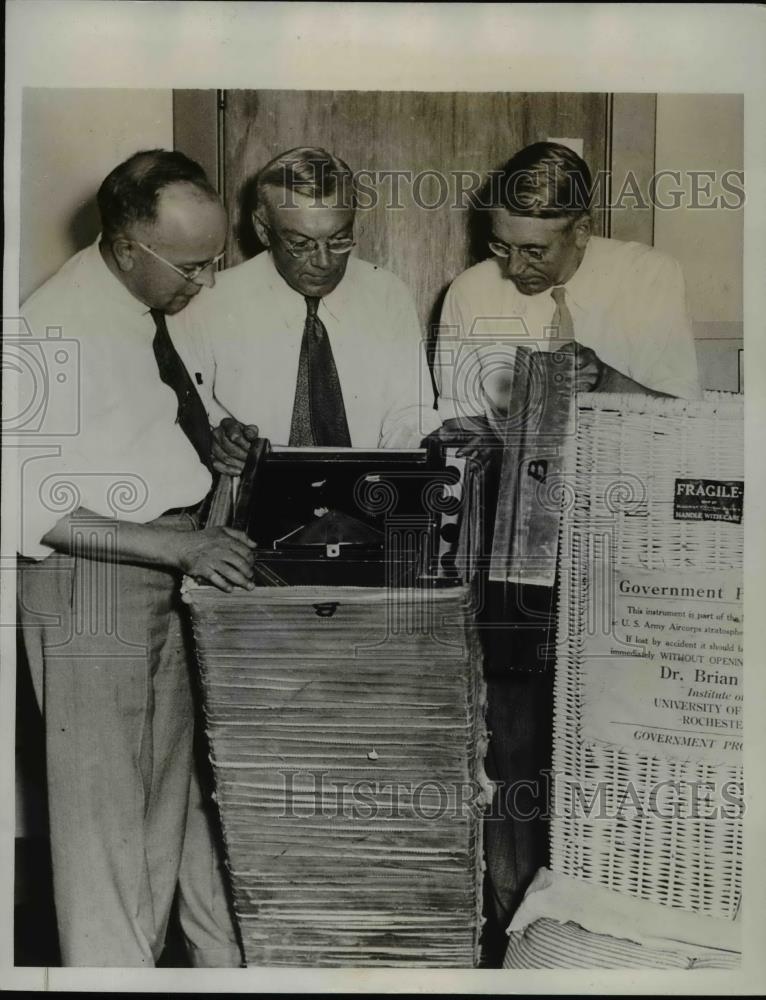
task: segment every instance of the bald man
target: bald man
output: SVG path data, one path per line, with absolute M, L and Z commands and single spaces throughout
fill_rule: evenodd
M 50 829 L 55 905 L 64 966 L 154 966 L 163 949 L 171 906 L 178 887 L 180 915 L 192 966 L 238 966 L 241 961 L 208 816 L 191 761 L 194 724 L 190 659 L 178 591 L 182 572 L 227 590 L 252 587 L 252 543 L 242 534 L 225 528 L 197 530 L 196 510 L 210 489 L 211 428 L 192 381 L 169 338 L 165 317 L 182 311 L 214 278 L 213 265 L 222 253 L 227 227 L 226 214 L 200 166 L 178 153 L 154 150 L 138 153 L 111 171 L 97 194 L 103 229 L 99 240 L 70 259 L 23 307 L 24 317 L 38 339 L 53 327 L 79 344 L 79 433 L 59 439 L 56 454 L 22 465 L 22 524 L 18 582 L 20 620 L 35 690 L 45 721 Z M 52 381 L 51 393 L 67 391 Z

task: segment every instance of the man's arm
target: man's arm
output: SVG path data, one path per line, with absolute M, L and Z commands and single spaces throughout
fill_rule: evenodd
M 598 392 L 621 393 L 641 393 L 655 397 L 673 398 L 671 394 L 649 388 L 632 379 L 601 361 L 601 373 L 597 382 L 591 391 Z
M 381 422 L 379 448 L 417 447 L 423 437 L 438 426 L 440 421 L 434 405 L 434 391 L 426 356 L 423 334 L 412 295 L 408 287 L 390 274 L 388 293 L 380 314 L 385 327 L 386 342 L 391 345 L 387 360 L 386 371 L 380 372 L 386 391 L 387 408 Z
M 636 393 L 669 398 L 670 394 L 649 388 L 638 382 L 602 361 L 592 349 L 571 341 L 562 345 L 557 353 L 561 355 L 568 354 L 573 355 L 573 365 L 571 371 L 574 392 L 582 392 Z
M 615 332 L 615 353 L 604 346 L 602 359 L 621 379 L 605 370 L 603 383 L 595 391 L 614 392 L 644 392 L 650 395 L 690 399 L 701 399 L 701 391 L 695 346 L 682 269 L 676 260 L 659 251 L 644 248 L 644 252 L 633 260 L 632 273 L 625 277 L 621 293 L 621 309 L 614 314 Z
M 96 560 L 115 559 L 119 562 L 176 569 L 192 577 L 207 581 L 227 592 L 236 587 L 252 589 L 254 543 L 242 532 L 226 527 L 189 531 L 149 522 L 145 524 L 111 520 L 84 508 L 78 508 L 57 522 L 42 538 L 42 543 L 60 552 Z M 87 545 L 77 530 L 79 521 L 87 519 Z M 98 528 L 103 528 L 103 537 L 99 533 Z
M 439 330 L 434 359 L 434 377 L 438 396 L 437 403 L 439 415 L 443 422 L 459 420 L 468 417 L 484 417 L 484 407 L 482 401 L 477 399 L 469 400 L 466 386 L 462 377 L 465 372 L 481 366 L 473 366 L 467 357 L 468 347 L 463 342 L 466 336 L 465 319 L 459 296 L 453 284 L 447 291 L 440 315 Z

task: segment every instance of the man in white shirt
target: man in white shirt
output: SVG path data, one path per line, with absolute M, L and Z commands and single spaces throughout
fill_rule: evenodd
M 442 310 L 434 372 L 439 396 L 439 410 L 444 419 L 483 415 L 491 421 L 508 409 L 507 399 L 516 347 L 523 346 L 539 350 L 566 350 L 574 354 L 579 391 L 639 392 L 693 399 L 701 397 L 693 338 L 680 265 L 672 258 L 648 246 L 593 236 L 587 192 L 591 185 L 589 167 L 571 149 L 554 143 L 537 143 L 518 152 L 493 180 L 491 257 L 460 274 L 450 286 Z
M 321 149 L 302 147 L 282 153 L 259 171 L 252 220 L 259 239 L 269 250 L 219 275 L 216 289 L 198 300 L 171 325 L 189 369 L 198 372 L 212 424 L 222 421 L 214 436 L 215 468 L 235 474 L 241 470 L 249 442 L 259 434 L 277 444 L 307 446 L 414 447 L 439 424 L 418 321 L 411 294 L 399 279 L 383 269 L 351 256 L 355 215 L 353 176 L 345 162 Z
M 155 150 L 136 154 L 107 176 L 97 195 L 104 230 L 98 242 L 75 255 L 23 305 L 23 316 L 39 340 L 54 330 L 79 346 L 78 430 L 50 440 L 56 447 L 21 465 L 22 515 L 18 585 L 19 611 L 30 670 L 45 723 L 49 813 L 54 890 L 62 964 L 80 966 L 153 966 L 162 952 L 171 905 L 178 886 L 180 915 L 193 966 L 237 966 L 240 958 L 215 847 L 192 762 L 193 711 L 189 651 L 178 603 L 181 572 L 225 589 L 252 587 L 252 543 L 241 533 L 224 528 L 195 531 L 194 512 L 210 489 L 210 426 L 190 378 L 168 338 L 165 316 L 181 311 L 202 287 L 214 285 L 212 266 L 224 247 L 227 216 L 201 168 L 181 154 Z M 52 393 L 71 391 L 51 381 Z
M 576 391 L 636 392 L 693 399 L 702 396 L 681 268 L 673 259 L 650 247 L 593 236 L 590 209 L 591 176 L 586 163 L 569 148 L 553 143 L 537 143 L 518 152 L 492 180 L 490 258 L 468 269 L 454 280 L 444 301 L 434 368 L 443 436 L 462 425 L 476 445 L 491 449 L 499 443 L 491 432 L 470 429 L 472 420 L 483 420 L 502 437 L 503 419 L 514 416 L 510 398 L 517 347 L 571 354 L 571 368 L 563 368 Z M 514 641 L 488 655 L 488 725 L 492 735 L 486 767 L 498 787 L 496 809 L 484 823 L 487 858 L 486 943 L 490 965 L 502 960 L 507 925 L 537 867 L 547 862 L 547 828 L 533 818 L 547 811 L 546 786 L 542 772 L 550 758 L 552 708 L 550 675 L 533 663 L 533 673 L 513 673 L 522 657 Z

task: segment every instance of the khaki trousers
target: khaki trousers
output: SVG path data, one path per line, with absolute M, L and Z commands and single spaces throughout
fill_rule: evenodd
M 180 919 L 193 966 L 237 967 L 241 962 L 207 805 L 203 800 L 193 765 L 194 714 L 187 643 L 178 597 L 178 577 L 170 572 L 53 554 L 39 563 L 23 562 L 18 573 L 19 611 L 32 678 L 45 723 L 49 814 L 55 905 L 64 966 L 124 967 L 153 966 L 162 952 L 172 902 L 178 886 Z

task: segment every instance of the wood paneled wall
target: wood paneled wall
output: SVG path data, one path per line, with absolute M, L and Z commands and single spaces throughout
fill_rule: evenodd
M 233 219 L 226 266 L 234 265 L 260 249 L 242 205 L 254 174 L 276 154 L 296 146 L 322 146 L 343 158 L 354 171 L 440 171 L 447 179 L 447 189 L 432 176 L 421 179 L 420 202 L 440 204 L 429 211 L 416 203 L 411 185 L 401 182 L 401 208 L 386 207 L 392 181 L 377 183 L 378 204 L 357 214 L 358 256 L 386 267 L 403 279 L 413 291 L 424 330 L 436 319 L 446 287 L 460 272 L 486 255 L 481 233 L 486 214 L 454 207 L 460 183 L 451 172 L 474 171 L 484 175 L 497 168 L 524 145 L 551 137 L 581 138 L 585 157 L 594 172 L 604 167 L 607 144 L 607 98 L 605 94 L 574 93 L 462 93 L 259 90 L 226 92 L 224 118 L 223 193 Z

